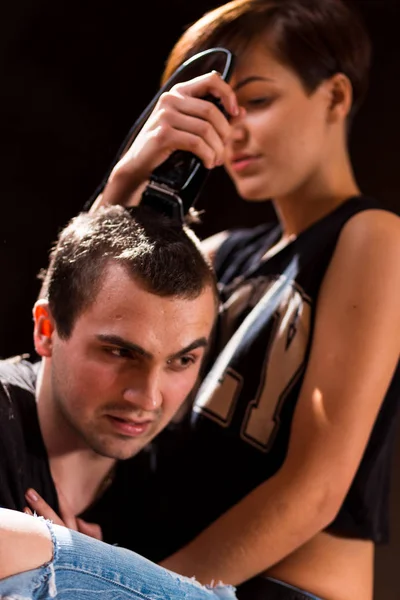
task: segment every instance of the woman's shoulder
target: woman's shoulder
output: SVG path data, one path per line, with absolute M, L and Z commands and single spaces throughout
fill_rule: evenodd
M 400 250 L 400 217 L 392 211 L 377 207 L 379 208 L 370 208 L 354 214 L 344 225 L 338 240 L 337 246 L 349 252 L 363 252 L 365 248 L 372 249 L 375 253 L 382 252 L 389 252 L 395 256 Z M 400 263 L 397 263 L 397 268 L 400 268 Z
M 400 217 L 393 212 L 379 208 L 359 212 L 350 218 L 341 230 L 330 264 L 324 278 L 320 299 L 327 299 L 334 304 L 342 297 L 353 298 L 349 303 L 353 306 L 363 306 L 374 312 L 380 309 L 398 314 L 398 298 L 400 294 Z

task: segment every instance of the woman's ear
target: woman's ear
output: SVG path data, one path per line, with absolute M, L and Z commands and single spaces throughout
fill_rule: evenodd
M 352 107 L 353 95 L 352 85 L 348 77 L 342 73 L 337 73 L 325 82 L 328 87 L 329 100 L 328 111 L 328 116 L 329 122 L 345 121 L 350 113 Z
M 34 327 L 34 344 L 36 352 L 43 357 L 50 357 L 52 354 L 52 335 L 55 329 L 53 320 L 47 300 L 42 299 L 36 302 L 33 309 Z

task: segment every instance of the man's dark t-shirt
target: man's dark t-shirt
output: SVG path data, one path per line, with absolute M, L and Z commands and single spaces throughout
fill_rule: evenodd
M 33 365 L 26 360 L 16 358 L 0 362 L 0 505 L 4 507 L 22 511 L 27 504 L 24 495 L 28 487 L 33 487 L 46 501 L 53 509 L 58 510 L 57 495 L 51 475 L 47 454 L 40 431 L 35 398 L 35 390 L 36 380 L 40 363 Z
M 16 356 L 16 358 L 0 361 L 0 507 L 22 511 L 26 506 L 25 493 L 28 488 L 34 488 L 57 513 L 59 512 L 57 494 L 51 474 L 48 457 L 40 429 L 35 394 L 36 384 L 41 362 L 34 363 Z M 137 525 L 131 511 L 119 519 L 115 519 L 115 514 L 120 514 L 123 506 L 132 508 L 136 498 L 136 509 L 140 511 L 135 490 L 144 488 L 149 470 L 147 464 L 149 458 L 147 452 L 141 452 L 137 457 L 124 461 L 118 462 L 112 484 L 96 502 L 80 516 L 89 522 L 98 523 L 102 528 L 104 541 L 134 549 Z

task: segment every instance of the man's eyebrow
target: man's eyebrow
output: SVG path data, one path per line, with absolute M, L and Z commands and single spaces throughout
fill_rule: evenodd
M 100 341 L 112 344 L 117 346 L 134 352 L 142 356 L 150 358 L 153 356 L 148 352 L 141 347 L 119 336 L 111 334 L 97 334 L 96 338 Z
M 237 83 L 233 88 L 235 92 L 237 91 L 244 86 L 250 83 L 260 81 L 266 81 L 271 82 L 275 81 L 273 79 L 268 77 L 254 76 L 249 76 L 242 80 Z
M 207 339 L 204 337 L 194 340 L 194 341 L 186 347 L 175 354 L 174 354 L 169 358 L 172 359 L 178 358 L 180 357 L 195 349 L 204 347 L 204 348 L 208 347 L 209 343 Z
M 146 358 L 153 358 L 152 354 L 141 347 L 119 336 L 112 334 L 97 334 L 96 338 L 100 341 L 112 344 L 117 346 L 134 352 Z M 181 357 L 191 351 L 202 347 L 207 348 L 209 341 L 204 337 L 195 340 L 186 347 L 169 357 L 169 359 L 173 359 Z

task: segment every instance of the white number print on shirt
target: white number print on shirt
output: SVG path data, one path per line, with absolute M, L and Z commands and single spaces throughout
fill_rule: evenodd
M 263 452 L 268 452 L 279 428 L 280 411 L 291 389 L 302 372 L 309 342 L 311 326 L 311 300 L 294 281 L 285 285 L 278 308 L 272 315 L 268 316 L 267 307 L 276 292 L 276 286 L 283 283 L 279 280 L 259 279 L 256 294 L 248 286 L 241 289 L 242 293 L 234 293 L 235 300 L 225 307 L 228 321 L 230 312 L 237 315 L 239 303 L 242 307 L 246 304 L 244 296 L 256 298 L 255 305 L 226 345 L 200 388 L 194 407 L 194 411 L 208 417 L 223 427 L 229 427 L 233 417 L 239 396 L 246 393 L 246 382 L 243 375 L 231 367 L 231 361 L 243 345 L 248 346 L 260 330 L 259 323 L 271 318 L 270 334 L 266 344 L 261 375 L 256 394 L 248 398 L 245 415 L 241 425 L 240 437 Z

